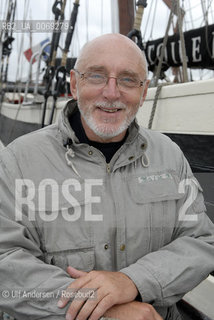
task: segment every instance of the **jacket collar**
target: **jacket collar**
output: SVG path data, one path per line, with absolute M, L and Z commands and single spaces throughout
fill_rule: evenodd
M 114 161 L 114 170 L 120 167 L 131 163 L 137 161 L 135 160 L 141 158 L 142 166 L 146 168 L 149 166 L 149 160 L 146 154 L 147 144 L 147 140 L 144 135 L 140 134 L 140 129 L 135 119 L 128 129 L 129 133 L 127 138 L 124 144 L 117 152 L 117 159 L 113 157 L 111 161 Z M 75 155 L 75 153 L 71 146 L 72 144 L 77 145 L 79 142 L 73 130 L 70 125 L 69 118 L 75 111 L 78 106 L 76 101 L 70 99 L 67 103 L 60 115 L 58 122 L 58 129 L 62 138 L 63 144 L 67 149 L 65 157 L 69 166 L 71 166 L 78 176 L 80 176 L 74 165 L 72 160 Z M 69 154 L 71 159 L 69 161 Z

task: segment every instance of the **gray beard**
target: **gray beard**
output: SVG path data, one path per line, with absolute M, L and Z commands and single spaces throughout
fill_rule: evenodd
M 98 136 L 102 138 L 113 138 L 117 136 L 123 132 L 127 130 L 127 129 L 133 121 L 135 119 L 136 113 L 132 115 L 127 115 L 126 119 L 123 122 L 116 130 L 112 128 L 111 130 L 103 125 L 97 125 L 94 120 L 90 113 L 91 112 L 85 112 L 82 107 L 81 104 L 78 98 L 78 104 L 80 112 L 83 118 L 90 129 Z M 122 108 L 122 109 L 126 108 L 126 105 L 120 102 L 116 102 L 112 104 L 111 104 L 107 102 L 103 102 L 99 103 L 96 103 L 95 106 L 101 106 L 107 109 L 108 108 L 113 108 L 111 107 L 118 108 Z M 106 123 L 106 126 L 108 126 L 108 123 Z

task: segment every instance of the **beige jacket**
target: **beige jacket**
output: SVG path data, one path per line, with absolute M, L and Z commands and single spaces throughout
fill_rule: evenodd
M 177 301 L 206 277 L 214 268 L 214 226 L 206 215 L 200 186 L 193 176 L 188 164 L 181 151 L 170 139 L 159 133 L 144 129 L 139 129 L 136 123 L 131 124 L 128 138 L 108 165 L 100 151 L 88 145 L 79 143 L 69 124 L 67 116 L 76 106 L 70 101 L 63 111 L 58 123 L 19 138 L 0 152 L 0 276 L 1 290 L 9 291 L 9 298 L 0 295 L 0 309 L 19 319 L 64 319 L 65 311 L 56 307 L 57 295 L 59 291 L 65 289 L 72 280 L 65 272 L 67 265 L 86 271 L 95 270 L 119 270 L 125 273 L 134 281 L 144 302 L 151 302 L 164 319 L 179 319 L 174 307 Z M 29 289 L 51 294 L 39 299 L 25 296 L 22 292 Z M 12 290 L 22 290 L 19 295 L 12 297 Z M 29 200 L 24 204 L 25 199 Z

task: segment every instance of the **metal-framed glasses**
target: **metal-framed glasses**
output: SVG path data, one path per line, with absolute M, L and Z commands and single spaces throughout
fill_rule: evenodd
M 80 76 L 80 78 L 83 80 L 89 85 L 98 87 L 102 88 L 103 87 L 107 84 L 109 79 L 111 78 L 115 79 L 117 84 L 118 88 L 122 90 L 127 89 L 142 87 L 145 81 L 140 80 L 134 76 L 130 75 L 121 75 L 117 77 L 109 76 L 106 74 L 102 72 L 95 71 L 91 71 L 83 73 L 80 72 L 76 69 L 73 70 Z

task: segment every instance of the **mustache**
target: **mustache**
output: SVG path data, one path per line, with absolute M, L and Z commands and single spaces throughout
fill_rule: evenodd
M 95 107 L 101 107 L 107 109 L 125 109 L 127 108 L 126 104 L 123 103 L 119 101 L 113 102 L 113 103 L 101 101 L 99 102 L 99 101 L 95 103 L 95 105 L 94 103 Z

